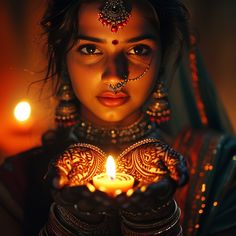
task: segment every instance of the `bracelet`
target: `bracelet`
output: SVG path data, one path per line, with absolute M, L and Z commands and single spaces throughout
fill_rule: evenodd
M 70 228 L 74 229 L 78 229 L 79 232 L 83 232 L 86 235 L 106 235 L 106 220 L 104 216 L 103 219 L 101 222 L 101 223 L 94 224 L 88 223 L 84 221 L 81 220 L 72 214 L 67 210 L 64 208 L 60 206 L 57 206 L 57 210 L 59 215 L 66 223 Z
M 122 236 L 151 236 L 155 235 L 162 236 L 183 236 L 183 232 L 181 226 L 177 226 L 177 224 L 175 228 L 172 228 L 172 230 L 167 232 L 158 231 L 142 232 L 136 232 L 126 228 L 122 226 Z
M 57 235 L 64 236 L 75 236 L 77 235 L 73 233 L 68 229 L 60 222 L 55 210 L 56 210 L 56 205 L 57 204 L 53 203 L 50 208 L 49 216 L 48 221 L 42 230 L 41 229 L 40 235 L 44 236 L 48 235 L 53 236 L 59 236 Z
M 179 223 L 180 215 L 180 210 L 177 205 L 175 201 L 173 201 L 174 203 L 174 211 L 172 211 L 171 215 L 161 220 L 156 221 L 149 223 L 141 223 L 128 220 L 127 221 L 127 217 L 121 216 L 123 221 L 122 224 L 122 231 L 124 235 L 134 236 L 138 236 L 159 235 L 182 235 L 182 229 Z
M 153 220 L 151 221 L 160 219 L 160 215 L 164 212 L 164 216 L 162 214 L 161 218 L 161 219 L 165 217 L 168 213 L 169 210 L 170 214 L 176 209 L 176 203 L 172 200 L 171 200 L 167 202 L 167 203 L 157 207 L 151 207 L 147 208 L 144 212 L 136 212 L 135 209 L 127 210 L 122 210 L 121 213 L 124 218 L 129 219 L 132 221 L 137 221 L 138 218 L 141 217 L 142 221 L 145 219 L 149 220 L 147 221 Z
M 57 205 L 58 204 L 54 203 L 51 206 L 50 211 L 49 218 L 47 223 L 41 231 L 39 235 L 40 236 L 48 236 L 46 235 L 55 236 L 79 236 L 77 235 L 85 236 L 89 235 L 90 236 L 102 236 L 100 235 L 108 236 L 109 234 L 106 223 L 106 219 L 104 219 L 101 223 L 95 224 L 90 224 L 86 222 L 81 220 L 69 212 L 69 211 L 62 207 Z

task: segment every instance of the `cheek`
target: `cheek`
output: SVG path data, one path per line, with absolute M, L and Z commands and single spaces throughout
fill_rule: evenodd
M 150 96 L 154 88 L 154 84 L 155 84 L 158 72 L 159 71 L 152 69 L 154 70 L 150 70 L 146 77 L 145 77 L 140 80 L 134 81 L 135 82 L 130 82 L 129 86 L 132 93 L 132 96 L 137 99 L 135 99 L 137 103 L 141 104 L 141 105 L 146 102 L 146 101 Z
M 67 60 L 67 66 L 70 79 L 75 93 L 78 99 L 80 100 L 84 97 L 88 96 L 93 93 L 93 90 L 97 88 L 99 83 L 99 75 L 98 71 L 94 68 L 91 68 L 87 66 L 85 67 L 78 63 L 72 58 L 68 57 Z

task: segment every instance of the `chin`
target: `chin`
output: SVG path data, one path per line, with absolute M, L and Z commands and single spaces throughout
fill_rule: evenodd
M 104 114 L 99 118 L 107 122 L 120 122 L 125 119 L 125 116 L 123 115 L 118 114 L 111 112 L 113 113 L 106 114 L 104 117 Z

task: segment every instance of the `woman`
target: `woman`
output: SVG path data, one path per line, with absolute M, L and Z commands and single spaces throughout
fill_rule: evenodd
M 135 192 L 130 198 L 118 199 L 115 203 L 121 206 L 121 221 L 116 209 L 110 206 L 115 202 L 100 192 L 92 194 L 85 188 L 65 188 L 68 183 L 67 168 L 71 168 L 72 157 L 67 152 L 79 151 L 72 146 L 68 151 L 63 152 L 70 144 L 79 142 L 90 143 L 89 149 L 99 154 L 100 150 L 117 155 L 138 141 L 148 138 L 155 138 L 171 142 L 159 124 L 169 119 L 169 110 L 165 88 L 167 69 L 171 53 L 175 52 L 176 62 L 179 58 L 182 43 L 188 46 L 188 36 L 186 10 L 180 2 L 174 0 L 138 1 L 58 1 L 51 2 L 42 22 L 47 35 L 49 57 L 48 78 L 52 78 L 60 84 L 58 106 L 56 110 L 56 121 L 59 128 L 54 132 L 49 132 L 43 137 L 44 143 L 43 147 L 23 154 L 25 163 L 17 157 L 4 165 L 5 168 L 15 162 L 20 162 L 23 167 L 17 169 L 20 174 L 25 170 L 27 174 L 22 182 L 27 184 L 20 197 L 24 208 L 26 235 L 36 235 L 42 227 L 41 236 L 53 232 L 69 235 L 76 235 L 76 225 L 82 235 L 115 235 L 114 229 L 118 230 L 122 224 L 123 233 L 128 235 L 151 234 L 180 235 L 181 231 L 175 220 L 175 227 L 168 222 L 167 230 L 162 231 L 158 228 L 163 212 L 156 209 L 167 209 L 170 216 L 175 208 L 171 200 L 172 207 L 162 208 L 171 198 L 176 184 L 181 185 L 186 181 L 187 176 L 182 156 L 177 154 L 169 155 L 174 150 L 168 149 L 168 160 L 174 161 L 173 172 L 169 171 L 170 178 L 156 183 L 144 193 Z M 189 159 L 191 173 L 190 183 L 176 195 L 183 212 L 183 225 L 184 235 L 232 235 L 235 229 L 234 210 L 228 206 L 235 206 L 230 194 L 236 194 L 231 184 L 235 167 L 232 158 L 235 152 L 235 142 L 227 137 L 206 131 L 196 132 L 189 130 L 180 135 L 172 144 Z M 51 201 L 48 188 L 42 180 L 50 160 L 52 160 L 46 178 L 53 187 L 54 199 L 58 205 L 53 204 L 49 213 L 48 211 Z M 144 214 L 148 203 L 153 204 L 153 198 L 159 198 L 153 214 Z M 139 146 L 145 151 L 150 143 L 145 143 Z M 227 188 L 219 183 L 225 180 L 228 184 Z M 4 170 L 3 178 L 7 178 L 8 171 Z M 222 172 L 223 180 L 217 175 L 218 171 Z M 161 171 L 168 169 L 168 162 Z M 106 221 L 107 215 L 114 218 Z M 95 145 L 101 149 L 92 150 Z M 107 212 L 107 208 L 112 208 L 112 212 Z M 88 147 L 79 146 L 79 150 L 83 149 Z M 202 174 L 201 168 L 208 172 Z M 214 155 L 210 152 L 217 148 Z M 161 198 L 157 197 L 157 193 L 161 193 Z M 135 148 L 130 151 L 141 151 Z M 47 214 L 50 220 L 46 223 Z M 202 195 L 195 193 L 200 190 Z M 225 156 L 224 161 L 219 158 Z

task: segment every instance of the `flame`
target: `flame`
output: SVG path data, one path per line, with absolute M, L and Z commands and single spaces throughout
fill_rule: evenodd
M 112 156 L 110 154 L 107 159 L 106 166 L 106 172 L 108 176 L 109 176 L 111 180 L 114 180 L 116 175 L 116 167 L 115 162 Z
M 17 120 L 21 122 L 25 121 L 29 119 L 31 115 L 31 107 L 29 103 L 25 101 L 20 101 L 22 102 L 19 102 L 16 106 L 14 110 L 14 115 Z

